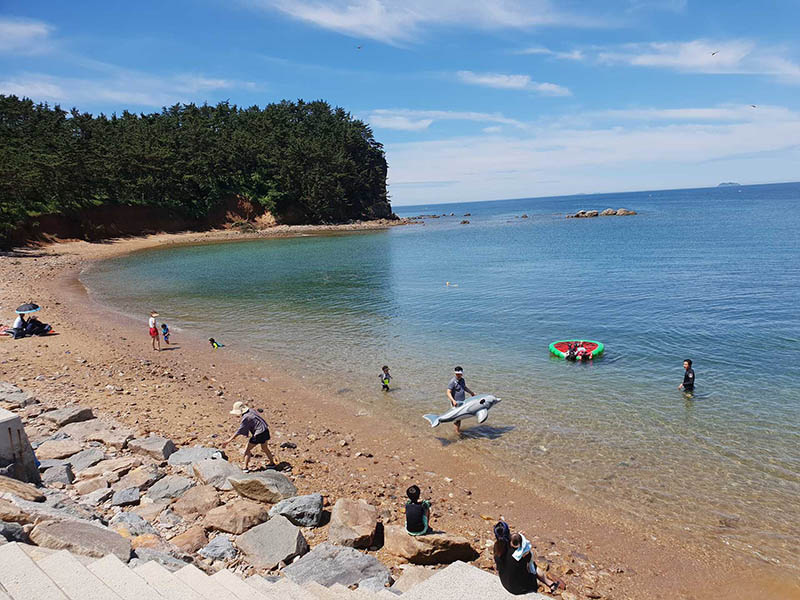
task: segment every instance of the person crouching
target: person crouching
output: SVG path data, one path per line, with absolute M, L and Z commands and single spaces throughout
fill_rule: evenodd
M 252 450 L 256 445 L 260 445 L 269 462 L 268 466 L 275 466 L 275 461 L 267 445 L 270 435 L 267 423 L 256 411 L 250 409 L 242 402 L 236 401 L 230 413 L 231 415 L 241 416 L 241 420 L 240 425 L 236 432 L 227 440 L 221 445 L 224 447 L 234 440 L 236 436 L 241 435 L 246 437 L 251 436 L 248 440 L 244 454 L 244 471 L 249 473 L 249 464 L 252 454 Z

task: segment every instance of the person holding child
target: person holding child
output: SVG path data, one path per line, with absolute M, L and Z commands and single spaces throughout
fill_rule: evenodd
M 558 589 L 565 589 L 565 584 L 559 580 L 551 580 L 541 568 L 535 564 L 530 542 L 520 533 L 511 534 L 509 526 L 503 521 L 499 521 L 494 528 L 494 532 L 496 539 L 493 549 L 494 560 L 501 583 L 508 592 L 514 595 L 519 595 L 536 592 L 540 581 L 553 593 Z

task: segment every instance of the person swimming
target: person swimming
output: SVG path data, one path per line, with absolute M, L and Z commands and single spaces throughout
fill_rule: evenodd
M 217 342 L 214 338 L 209 338 L 209 341 L 213 349 L 217 349 L 225 346 L 224 345 Z

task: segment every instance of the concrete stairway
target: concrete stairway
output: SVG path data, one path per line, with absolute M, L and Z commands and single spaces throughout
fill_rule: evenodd
M 153 561 L 131 568 L 112 555 L 97 559 L 75 556 L 64 550 L 55 552 L 15 543 L 0 545 L 0 600 L 389 600 L 401 596 L 400 600 L 443 600 L 479 597 L 483 600 L 509 600 L 514 597 L 503 590 L 497 577 L 464 563 L 457 562 L 439 571 L 431 577 L 400 595 L 386 589 L 376 593 L 349 589 L 339 584 L 328 588 L 312 583 L 300 586 L 285 578 L 272 582 L 260 576 L 253 576 L 243 579 L 228 570 L 222 570 L 210 576 L 193 565 L 187 565 L 174 573 Z M 532 594 L 521 597 L 536 600 L 549 600 L 546 596 Z

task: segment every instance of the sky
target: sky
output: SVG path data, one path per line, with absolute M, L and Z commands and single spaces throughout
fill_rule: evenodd
M 401 205 L 606 192 L 714 186 L 721 182 L 764 183 L 800 180 L 800 1 L 785 0 L 757 3 L 734 0 L 480 0 L 203 0 L 71 2 L 0 0 L 0 92 L 93 113 L 152 112 L 176 103 L 230 102 L 241 106 L 264 105 L 284 99 L 324 100 L 369 123 L 387 153 L 391 203 Z

